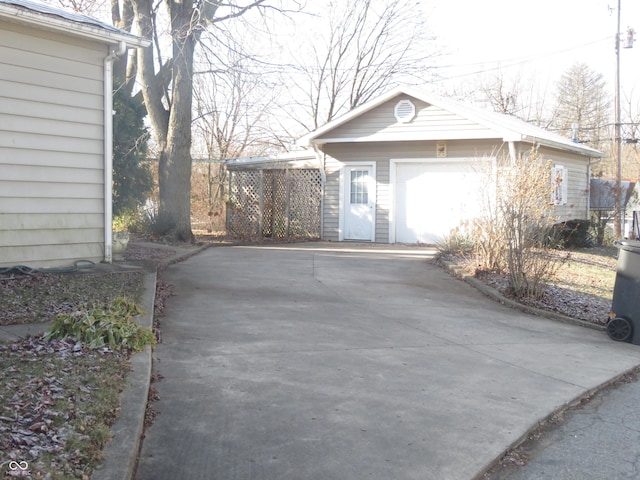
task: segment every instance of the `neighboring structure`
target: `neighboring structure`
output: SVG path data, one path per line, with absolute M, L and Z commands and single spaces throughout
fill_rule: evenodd
M 318 162 L 326 176 L 323 192 L 322 238 L 335 241 L 348 240 L 372 241 L 386 243 L 434 243 L 463 221 L 472 217 L 477 212 L 480 177 L 474 165 L 478 160 L 525 154 L 535 145 L 543 158 L 553 160 L 553 177 L 557 179 L 556 202 L 559 221 L 573 218 L 586 220 L 589 216 L 589 182 L 591 161 L 605 154 L 512 117 L 478 109 L 412 88 L 397 88 L 359 107 L 301 138 L 298 144 L 315 149 Z
M 125 54 L 127 47 L 149 46 L 149 42 L 91 18 L 25 0 L 0 0 L 0 266 L 27 265 L 33 267 L 66 266 L 79 259 L 110 262 L 112 254 L 111 211 L 112 163 L 112 63 L 115 56 Z
M 598 179 L 592 178 L 590 184 L 590 207 L 592 214 L 592 219 L 595 223 L 597 228 L 606 226 L 611 223 L 613 229 L 612 221 L 614 217 L 616 208 L 616 190 L 617 184 L 616 180 Z M 638 234 L 640 214 L 640 187 L 637 182 L 622 181 L 621 186 L 623 211 L 623 237 L 631 237 L 638 238 Z
M 254 157 L 228 160 L 225 162 L 228 173 L 226 228 L 228 234 L 237 238 L 319 238 L 321 219 L 322 175 L 312 150 L 306 152 L 285 154 L 274 157 Z

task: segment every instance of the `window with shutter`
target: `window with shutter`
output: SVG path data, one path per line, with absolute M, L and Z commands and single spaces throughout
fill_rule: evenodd
M 567 203 L 568 189 L 568 171 L 566 167 L 559 165 L 553 165 L 551 173 L 551 179 L 553 186 L 553 205 L 564 205 Z

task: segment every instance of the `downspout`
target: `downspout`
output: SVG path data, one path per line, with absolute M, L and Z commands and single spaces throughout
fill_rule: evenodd
M 323 239 L 324 237 L 324 210 L 325 196 L 326 174 L 325 168 L 324 153 L 319 149 L 317 144 L 314 142 L 312 146 L 318 162 L 320 172 L 321 180 L 321 188 L 320 211 L 320 238 Z
M 113 246 L 112 229 L 112 217 L 113 213 L 112 208 L 113 156 L 113 78 L 113 61 L 116 57 L 124 54 L 127 49 L 125 41 L 120 41 L 118 45 L 117 49 L 110 47 L 110 52 L 104 59 L 103 104 L 104 120 L 104 163 L 104 242 L 105 246 L 104 251 L 104 263 L 112 263 L 112 250 Z
M 512 163 L 515 163 L 517 159 L 517 154 L 514 141 L 509 141 L 508 144 L 509 148 L 510 158 Z
M 591 220 L 591 212 L 590 197 L 591 185 L 590 183 L 592 167 L 592 162 L 593 158 L 592 157 L 588 157 L 587 180 L 587 216 L 586 220 Z

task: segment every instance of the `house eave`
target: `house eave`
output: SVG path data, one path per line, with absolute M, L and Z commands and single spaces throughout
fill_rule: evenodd
M 140 47 L 147 47 L 152 43 L 148 40 L 123 31 L 108 30 L 95 25 L 71 20 L 51 14 L 43 13 L 19 6 L 0 2 L 0 18 L 4 19 L 10 22 L 18 23 L 36 28 L 79 37 L 100 42 L 110 45 L 117 45 L 122 41 L 129 47 L 137 48 Z
M 521 141 L 533 144 L 538 144 L 546 147 L 558 149 L 571 152 L 592 158 L 603 158 L 607 156 L 606 154 L 597 150 L 577 144 L 572 145 L 567 143 L 555 142 L 551 140 L 524 136 Z
M 494 112 L 483 111 L 474 107 L 462 106 L 450 100 L 427 93 L 413 87 L 398 87 L 375 99 L 358 107 L 317 129 L 299 138 L 297 143 L 301 146 L 310 146 L 341 142 L 356 142 L 418 140 L 468 140 L 494 138 L 507 143 L 514 142 L 521 142 L 537 144 L 572 152 L 586 157 L 595 158 L 607 157 L 603 152 L 569 141 L 555 140 L 553 134 L 546 132 L 539 139 L 532 130 L 539 128 L 517 119 L 497 118 Z M 488 129 L 486 133 L 482 132 L 472 132 L 470 136 L 468 131 L 464 134 L 458 134 L 445 131 L 433 133 L 429 137 L 414 133 L 406 137 L 396 133 L 387 135 L 383 134 L 377 134 L 365 137 L 345 138 L 332 137 L 330 132 L 364 113 L 400 95 L 407 95 L 457 114 L 474 122 Z
M 472 137 L 468 137 L 468 133 L 460 132 L 444 131 L 441 133 L 427 132 L 420 134 L 413 132 L 405 134 L 396 132 L 388 134 L 378 134 L 369 136 L 351 137 L 338 137 L 316 138 L 311 141 L 311 145 L 320 145 L 336 143 L 354 143 L 377 142 L 417 141 L 438 141 L 461 140 L 482 140 L 493 139 L 501 141 L 501 137 L 493 132 L 479 132 Z

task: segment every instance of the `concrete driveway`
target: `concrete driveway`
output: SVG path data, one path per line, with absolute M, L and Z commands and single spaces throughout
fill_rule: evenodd
M 154 405 L 159 414 L 144 441 L 136 479 L 140 480 L 215 479 L 323 480 L 376 479 L 464 480 L 473 478 L 537 422 L 551 412 L 640 363 L 640 347 L 611 342 L 605 333 L 522 314 L 485 298 L 473 288 L 428 263 L 433 249 L 322 242 L 272 246 L 212 248 L 165 271 L 163 278 L 176 286 L 176 297 L 169 300 L 166 316 L 161 319 L 163 341 L 155 352 L 155 370 L 165 378 L 155 384 L 161 399 Z

